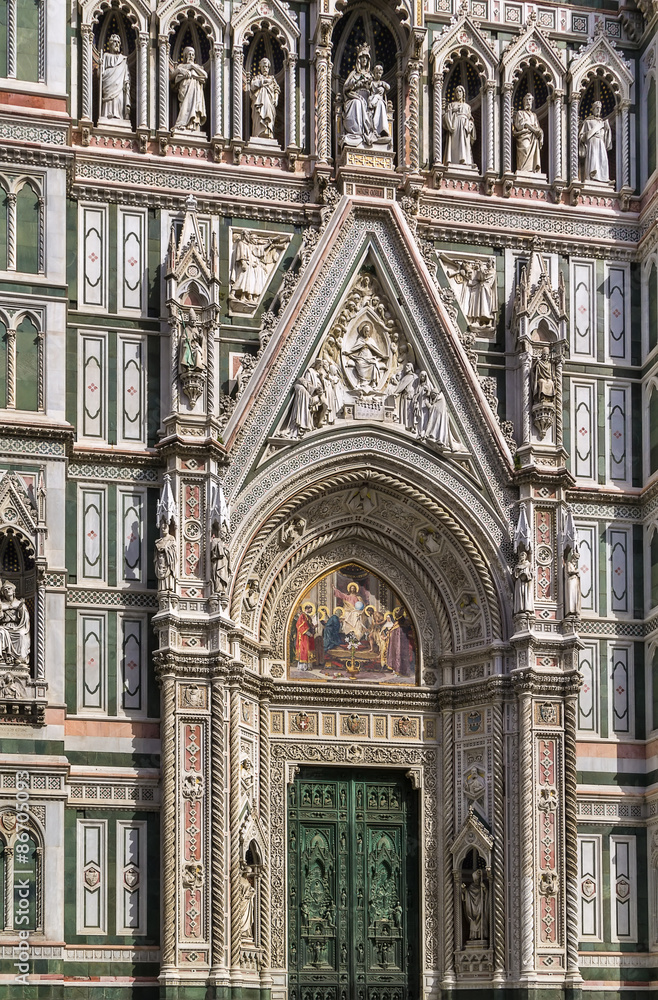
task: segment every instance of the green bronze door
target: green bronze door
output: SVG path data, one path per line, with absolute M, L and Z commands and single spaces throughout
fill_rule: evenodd
M 416 1000 L 418 993 L 419 942 L 418 921 L 418 829 L 416 796 L 407 779 L 398 773 L 303 768 L 288 792 L 289 1000 Z

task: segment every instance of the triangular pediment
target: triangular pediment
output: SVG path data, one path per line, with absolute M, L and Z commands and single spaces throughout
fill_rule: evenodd
M 554 88 L 563 88 L 566 70 L 561 51 L 551 39 L 541 31 L 537 24 L 537 14 L 533 12 L 528 19 L 524 29 L 517 39 L 505 49 L 502 56 L 503 76 L 503 83 L 512 83 L 520 70 L 531 63 L 541 63 L 548 70 L 550 82 Z
M 400 207 L 382 202 L 377 208 L 343 197 L 305 266 L 303 272 L 227 423 L 223 438 L 232 463 L 225 480 L 226 496 L 234 496 L 239 484 L 266 475 L 273 465 L 298 462 L 296 455 L 343 446 L 354 448 L 358 440 L 371 442 L 377 453 L 392 449 L 406 455 L 405 463 L 431 462 L 478 483 L 479 490 L 497 495 L 494 505 L 502 512 L 512 466 L 512 456 L 461 343 L 458 330 L 446 309 Z M 331 362 L 330 380 L 339 377 L 343 411 L 300 434 L 290 433 L 295 388 L 319 361 Z M 418 428 L 404 425 L 404 405 L 411 426 L 414 406 L 421 409 L 434 402 L 433 427 L 441 423 L 441 409 L 445 406 L 445 424 L 457 447 L 441 447 L 437 440 L 422 440 Z M 306 388 L 319 408 L 325 404 L 313 384 Z M 297 403 L 301 410 L 309 403 L 300 390 Z M 405 379 L 404 365 L 413 367 L 413 378 Z M 430 418 L 425 408 L 425 432 Z
M 434 42 L 432 48 L 432 57 L 435 75 L 446 71 L 455 54 L 463 55 L 464 49 L 474 58 L 479 71 L 488 79 L 492 78 L 496 72 L 497 64 L 497 57 L 490 38 L 480 30 L 479 23 L 466 12 L 451 24 L 446 26 Z
M 469 851 L 475 849 L 485 859 L 490 860 L 494 841 L 492 836 L 484 822 L 476 815 L 471 805 L 463 825 L 450 847 L 454 863 L 458 866 Z
M 4 529 L 19 533 L 22 537 L 32 555 L 34 555 L 35 536 L 38 524 L 38 513 L 35 501 L 31 498 L 19 476 L 13 472 L 6 472 L 0 481 L 0 530 Z
M 569 67 L 569 75 L 572 87 L 572 92 L 577 93 L 587 82 L 587 78 L 598 70 L 602 70 L 605 77 L 612 76 L 613 89 L 619 89 L 623 97 L 628 98 L 631 87 L 634 81 L 634 77 L 631 65 L 627 62 L 611 40 L 604 33 L 599 32 L 574 56 Z

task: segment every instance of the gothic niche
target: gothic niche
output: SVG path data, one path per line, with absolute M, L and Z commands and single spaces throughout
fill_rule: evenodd
M 616 180 L 616 148 L 614 123 L 616 108 L 616 100 L 613 91 L 604 80 L 597 76 L 587 88 L 579 104 L 578 152 L 580 165 L 580 176 L 585 185 L 599 184 L 608 185 Z
M 207 138 L 210 101 L 209 83 L 210 73 L 210 44 L 207 34 L 191 19 L 183 21 L 175 33 L 169 64 L 169 75 L 174 99 L 170 101 L 170 125 L 173 135 L 186 139 L 193 137 Z
M 515 152 L 515 170 L 520 176 L 540 177 L 545 179 L 548 174 L 549 154 L 549 100 L 548 86 L 545 79 L 536 67 L 530 66 L 518 80 L 513 97 L 512 135 Z
M 354 683 L 415 684 L 419 648 L 416 633 L 409 611 L 399 596 L 377 575 L 357 564 L 345 564 L 317 580 L 302 593 L 293 610 L 288 626 L 288 651 L 289 677 L 294 680 L 317 681 L 349 681 Z
M 452 168 L 470 170 L 477 172 L 482 160 L 482 123 L 482 102 L 480 77 L 474 66 L 465 59 L 458 61 L 451 71 L 446 85 L 443 118 L 444 146 L 444 163 Z
M 94 28 L 94 43 L 93 58 L 96 71 L 94 84 L 95 96 L 95 105 L 98 125 L 106 128 L 130 130 L 134 128 L 136 96 L 136 55 L 135 32 L 120 12 L 115 10 L 109 12 Z
M 338 152 L 345 149 L 358 149 L 390 154 L 391 160 L 394 147 L 393 112 L 397 96 L 397 45 L 392 30 L 383 22 L 381 9 L 376 15 L 367 8 L 360 7 L 344 15 L 337 23 L 332 39 L 335 55 L 332 85 L 335 103 L 335 117 Z
M 457 451 L 460 445 L 453 432 L 445 395 L 417 363 L 415 352 L 388 307 L 377 279 L 367 273 L 362 273 L 346 298 L 342 309 L 322 344 L 317 358 L 295 382 L 291 406 L 279 432 L 280 437 L 296 440 L 310 431 L 335 424 L 337 419 L 381 421 L 397 424 L 420 440 L 441 451 Z
M 475 813 L 474 808 L 470 806 L 465 822 L 450 848 L 453 859 L 453 879 L 455 898 L 455 945 L 455 968 L 458 973 L 465 976 L 489 973 L 493 970 L 493 948 L 491 918 L 492 910 L 492 885 L 493 881 L 492 860 L 493 839 L 485 824 Z
M 244 136 L 253 145 L 282 150 L 285 143 L 285 109 L 286 105 L 285 82 L 285 60 L 282 48 L 274 34 L 267 31 L 260 31 L 244 47 L 243 91 L 244 99 L 243 120 L 246 132 Z

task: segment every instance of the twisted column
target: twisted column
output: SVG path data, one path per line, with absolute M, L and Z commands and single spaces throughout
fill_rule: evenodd
M 285 147 L 297 146 L 297 96 L 296 77 L 297 57 L 297 53 L 290 53 L 287 57 L 285 66 L 286 70 L 286 91 L 287 105 L 285 119 Z
M 270 765 L 269 742 L 269 699 L 265 698 L 260 702 L 259 735 L 260 765 L 260 790 L 259 811 L 266 837 L 266 843 L 269 843 L 270 825 Z M 271 965 L 270 952 L 270 865 L 269 858 L 264 858 L 266 868 L 260 881 L 261 902 L 260 944 L 263 950 L 263 969 L 269 969 Z
M 331 154 L 331 131 L 330 58 L 331 51 L 330 44 L 317 46 L 315 56 L 316 88 L 316 147 L 317 163 L 327 163 Z
M 520 769 L 519 779 L 520 801 L 520 844 L 521 866 L 520 889 L 521 935 L 521 973 L 531 973 L 534 969 L 534 874 L 533 855 L 534 835 L 533 812 L 533 741 L 532 718 L 532 698 L 530 692 L 523 691 L 520 698 Z
M 170 971 L 176 966 L 177 892 L 176 779 L 177 775 L 176 748 L 176 723 L 175 706 L 176 683 L 173 675 L 166 675 L 161 678 L 161 739 L 162 743 L 161 760 L 162 788 L 161 821 L 161 910 L 162 916 L 161 939 L 161 974 Z
M 443 138 L 442 134 L 443 118 L 443 74 L 435 71 L 433 79 L 433 114 L 434 120 L 433 143 L 433 164 L 438 165 L 442 163 L 443 159 Z
M 408 70 L 409 102 L 409 167 L 412 173 L 419 172 L 420 155 L 419 132 L 419 92 L 420 64 L 416 59 L 409 61 Z
M 39 411 L 45 411 L 45 360 L 44 356 L 45 352 L 45 333 L 42 328 L 37 335 L 37 407 Z
M 556 396 L 555 405 L 555 417 L 556 421 L 555 442 L 557 445 L 561 445 L 563 441 L 563 408 L 562 404 L 563 392 L 563 358 L 560 353 L 556 363 L 556 369 L 555 392 Z
M 242 141 L 243 137 L 243 100 L 242 81 L 244 54 L 242 46 L 234 46 L 233 51 L 233 78 L 232 111 L 233 120 L 232 125 L 232 136 L 234 140 Z
M 495 171 L 495 93 L 496 86 L 494 81 L 488 80 L 485 84 L 484 90 L 485 96 L 484 116 L 487 122 L 486 171 L 490 172 Z
M 16 330 L 10 327 L 7 331 L 7 408 L 15 408 L 16 404 Z
M 564 782 L 565 870 L 567 977 L 571 977 L 580 981 L 578 962 L 578 912 L 579 908 L 578 887 L 577 800 L 577 767 L 576 744 L 577 716 L 577 692 L 567 694 L 565 701 L 565 725 L 564 742 L 565 775 Z
M 563 115 L 563 99 L 564 95 L 562 91 L 556 90 L 553 96 L 553 116 L 554 120 L 553 137 L 554 146 L 553 167 L 554 174 L 551 180 L 558 181 L 562 179 L 562 171 L 563 141 L 562 137 Z
M 17 262 L 16 259 L 16 210 L 17 196 L 15 192 L 7 193 L 7 268 L 15 271 Z
M 630 187 L 630 102 L 624 99 L 621 103 L 622 138 L 621 151 L 622 185 L 617 185 L 625 188 Z
M 46 595 L 43 577 L 41 574 L 37 589 L 37 618 L 36 627 L 37 631 L 36 666 L 36 679 L 41 680 L 45 679 L 45 627 L 46 605 Z
M 223 56 L 224 50 L 222 42 L 214 42 L 212 48 L 213 97 L 213 111 L 212 128 L 211 133 L 213 137 L 220 137 L 223 133 Z
M 14 848 L 11 846 L 5 846 L 5 860 L 6 870 L 4 887 L 2 887 L 4 896 L 4 930 L 14 933 L 13 920 L 13 903 L 14 881 L 13 875 L 14 863 Z
M 505 871 L 504 848 L 505 841 L 504 804 L 504 759 L 503 708 L 502 700 L 498 699 L 493 706 L 493 830 L 495 841 L 493 863 L 494 882 L 493 887 L 494 898 L 493 902 L 494 914 L 494 978 L 500 981 L 504 978 L 506 952 L 505 947 Z
M 513 86 L 510 82 L 503 85 L 503 173 L 510 173 L 512 170 L 512 94 Z
M 148 68 L 149 32 L 139 32 L 138 43 L 138 67 L 139 87 L 137 128 L 148 128 Z
M 159 68 L 159 93 L 158 97 L 159 117 L 159 128 L 163 131 L 169 131 L 169 39 L 167 35 L 160 34 L 158 38 Z
M 240 849 L 238 832 L 240 811 L 239 732 L 240 715 L 239 706 L 240 699 L 238 684 L 232 683 L 230 689 L 230 734 L 229 738 L 230 768 L 230 825 L 231 865 L 231 967 L 239 968 L 241 933 L 240 894 Z
M 455 982 L 454 962 L 454 892 L 452 871 L 453 857 L 447 847 L 454 833 L 454 766 L 453 713 L 451 708 L 443 712 L 443 824 L 444 912 L 443 932 L 444 936 L 444 959 L 443 982 L 446 987 Z
M 81 107 L 81 118 L 87 120 L 92 120 L 92 25 L 84 24 L 81 29 L 82 43 L 82 54 Z M 8 25 L 8 36 L 10 32 L 9 23 Z M 15 69 L 14 74 L 8 73 L 15 76 Z
M 570 176 L 569 178 L 571 183 L 578 182 L 580 178 L 579 169 L 578 141 L 579 129 L 579 117 L 580 93 L 575 93 L 571 95 L 570 108 L 570 141 L 569 145 L 570 167 Z
M 221 677 L 213 677 L 211 684 L 211 868 L 211 971 L 216 973 L 224 964 L 225 932 L 225 803 L 224 690 Z
M 38 78 L 39 82 L 46 82 L 46 66 L 45 21 L 45 0 L 38 0 L 38 8 L 37 15 L 38 19 L 37 26 L 37 48 L 38 70 Z
M 38 273 L 45 273 L 46 268 L 45 255 L 45 200 L 42 195 L 38 200 Z

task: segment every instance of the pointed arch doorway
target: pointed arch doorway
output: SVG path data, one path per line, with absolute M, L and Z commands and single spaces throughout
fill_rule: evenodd
M 402 772 L 382 770 L 336 770 L 329 768 L 302 768 L 288 791 L 288 928 L 289 1000 L 412 1000 L 419 995 L 419 840 L 417 795 Z

